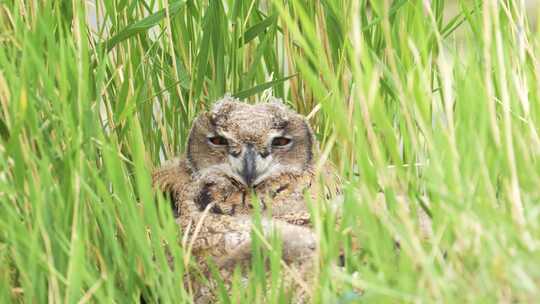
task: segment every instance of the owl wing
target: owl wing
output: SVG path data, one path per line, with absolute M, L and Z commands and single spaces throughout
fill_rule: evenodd
M 169 195 L 171 200 L 172 206 L 177 218 L 179 214 L 179 202 L 186 199 L 190 191 L 190 187 L 192 183 L 192 178 L 191 171 L 185 159 L 186 158 L 176 158 L 166 162 L 159 168 L 155 170 L 152 175 L 153 186 L 164 193 Z
M 321 180 L 324 187 L 319 193 L 323 194 L 327 200 L 332 201 L 341 195 L 341 190 L 342 182 L 341 178 L 337 172 L 337 170 L 333 164 L 329 162 L 326 162 L 315 175 L 317 177 Z
M 240 262 L 251 254 L 251 246 L 252 230 L 256 227 L 250 215 L 243 215 L 233 216 L 210 213 L 212 202 L 205 210 L 200 211 L 193 201 L 188 200 L 181 202 L 181 210 L 188 210 L 189 216 L 182 216 L 177 219 L 177 223 L 181 226 L 184 236 L 183 245 L 189 252 L 198 257 L 211 256 L 217 259 L 219 266 L 234 265 L 233 261 Z M 306 252 L 312 253 L 316 247 L 316 238 L 314 232 L 307 228 L 292 224 L 282 220 L 263 216 L 261 220 L 260 235 L 268 239 L 274 231 L 281 235 L 284 245 L 284 259 L 293 260 L 301 254 L 306 256 Z
M 359 250 L 362 247 L 356 235 L 351 233 L 352 230 L 344 223 L 343 216 L 343 209 L 344 197 L 342 189 L 343 185 L 343 181 L 334 165 L 330 163 L 326 163 L 321 169 L 319 174 L 320 178 L 324 185 L 324 189 L 320 189 L 325 196 L 327 203 L 328 211 L 336 215 L 335 224 L 336 229 L 345 235 L 350 235 L 352 244 L 351 244 L 353 251 Z M 343 249 L 340 249 L 341 255 L 343 257 Z

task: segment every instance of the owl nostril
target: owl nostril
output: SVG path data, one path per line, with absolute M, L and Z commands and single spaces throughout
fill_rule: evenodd
M 265 158 L 269 156 L 270 152 L 269 154 L 269 151 L 265 150 L 261 152 L 260 153 L 261 157 Z

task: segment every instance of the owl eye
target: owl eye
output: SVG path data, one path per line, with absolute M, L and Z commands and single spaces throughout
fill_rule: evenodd
M 288 138 L 284 137 L 277 137 L 273 139 L 271 144 L 275 147 L 282 147 L 288 145 L 292 140 Z
M 228 145 L 228 142 L 226 138 L 221 136 L 212 136 L 214 137 L 209 137 L 208 139 L 211 144 L 219 146 L 224 146 Z

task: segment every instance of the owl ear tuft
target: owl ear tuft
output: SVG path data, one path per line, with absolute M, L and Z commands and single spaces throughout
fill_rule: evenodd
M 213 119 L 212 117 L 212 113 L 207 111 L 205 111 L 200 113 L 196 120 L 200 123 L 202 123 L 206 125 L 214 125 Z
M 271 106 L 273 106 L 282 110 L 287 110 L 288 108 L 288 107 L 282 99 L 274 96 L 269 96 L 267 100 L 267 103 Z
M 234 97 L 227 93 L 224 97 L 216 101 L 210 111 L 209 116 L 210 120 L 213 125 L 219 124 L 227 119 L 229 113 L 233 111 L 239 104 L 240 100 Z
M 221 114 L 228 113 L 241 102 L 240 100 L 234 97 L 229 94 L 227 94 L 215 102 L 211 110 L 212 115 L 213 114 L 217 114 L 217 113 Z

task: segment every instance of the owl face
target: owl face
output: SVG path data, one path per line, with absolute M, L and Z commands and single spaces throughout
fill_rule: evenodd
M 202 173 L 208 170 L 217 170 L 235 180 L 240 184 L 246 187 L 254 187 L 267 179 L 285 173 L 300 174 L 312 165 L 314 142 L 313 133 L 304 117 L 288 109 L 279 100 L 253 105 L 243 103 L 230 97 L 226 97 L 217 103 L 210 112 L 201 114 L 195 121 L 189 136 L 187 156 L 189 165 L 195 173 Z

